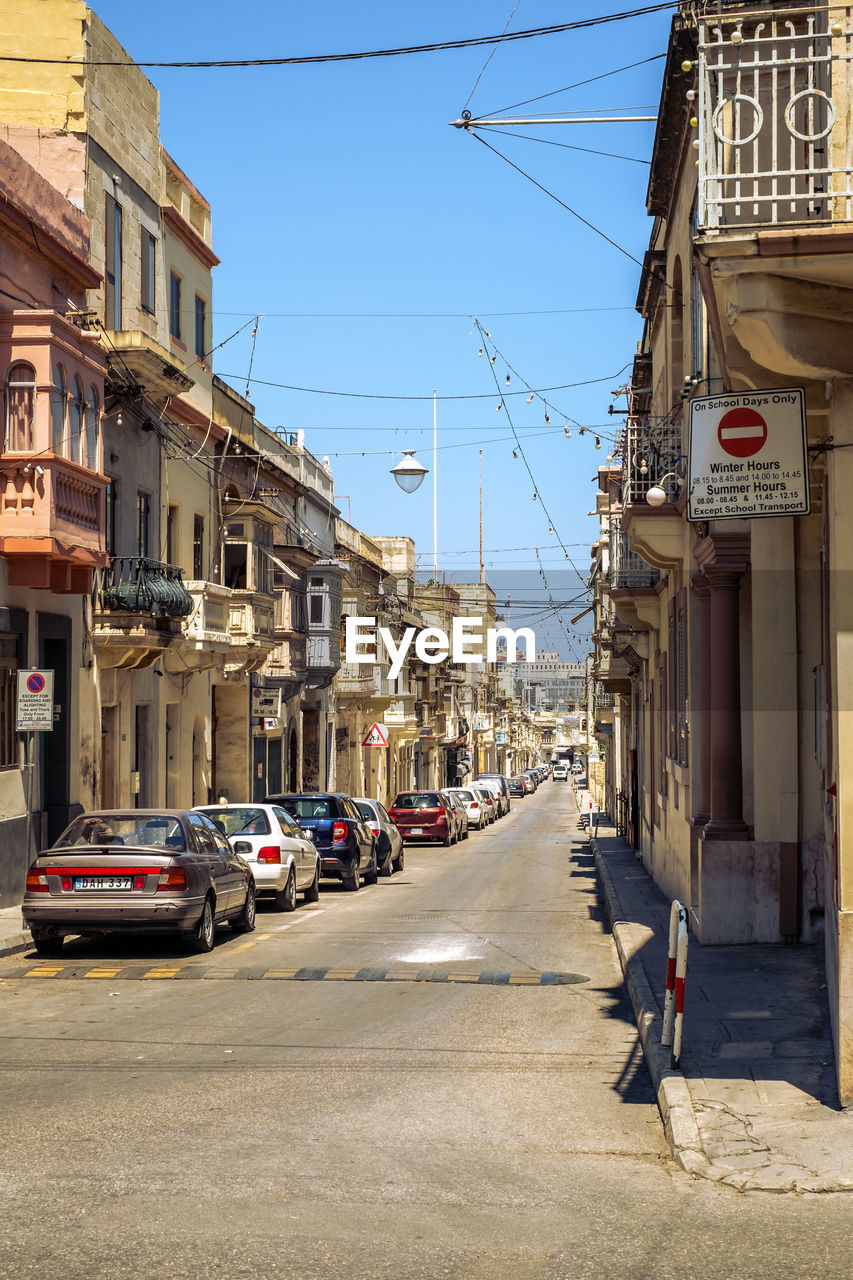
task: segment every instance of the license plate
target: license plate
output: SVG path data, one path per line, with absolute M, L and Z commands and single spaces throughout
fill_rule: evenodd
M 133 890 L 133 879 L 129 877 L 115 877 L 76 877 L 74 885 L 76 891 L 98 890 L 117 891 Z
M 423 833 L 423 829 L 420 827 L 413 827 L 409 830 L 411 835 L 419 835 Z

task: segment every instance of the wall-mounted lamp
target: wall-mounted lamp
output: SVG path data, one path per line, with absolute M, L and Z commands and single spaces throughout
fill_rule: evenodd
M 663 486 L 663 482 L 670 478 L 680 479 L 675 471 L 666 474 L 646 491 L 646 502 L 653 507 L 659 507 L 670 500 Z

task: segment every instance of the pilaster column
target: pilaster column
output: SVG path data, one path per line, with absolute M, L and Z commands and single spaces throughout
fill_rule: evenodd
M 749 834 L 743 819 L 743 799 L 740 684 L 739 595 L 740 582 L 749 562 L 749 534 L 710 534 L 693 553 L 709 588 L 709 646 L 705 661 L 709 669 L 709 789 L 710 817 L 702 832 L 705 840 L 748 840 Z
M 711 700 L 710 639 L 710 588 L 708 583 L 700 574 L 692 578 L 692 588 L 698 603 L 698 646 L 699 674 L 694 686 L 696 694 L 693 717 L 696 730 L 693 739 L 697 746 L 698 768 L 693 770 L 693 823 L 698 826 L 705 826 L 710 818 L 710 748 L 711 740 L 710 717 Z

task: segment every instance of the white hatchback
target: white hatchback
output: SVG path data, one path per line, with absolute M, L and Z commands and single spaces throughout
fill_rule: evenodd
M 462 803 L 468 815 L 469 828 L 474 827 L 479 828 L 487 823 L 488 817 L 483 804 L 474 790 L 467 788 L 445 788 L 447 792 L 454 794 Z
M 316 847 L 294 820 L 281 806 L 270 804 L 232 804 L 196 806 L 199 811 L 207 815 L 227 838 L 232 847 L 252 868 L 258 897 L 271 895 L 278 911 L 291 911 L 295 909 L 297 892 L 303 893 L 305 902 L 316 902 L 319 897 L 320 857 Z

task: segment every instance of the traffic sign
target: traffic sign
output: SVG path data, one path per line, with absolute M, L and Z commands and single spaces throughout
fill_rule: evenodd
M 370 728 L 362 743 L 362 746 L 388 747 L 388 732 L 384 724 L 374 723 Z
M 53 690 L 54 682 L 54 670 L 27 669 L 18 671 L 17 690 L 16 727 L 18 731 L 29 732 L 39 732 L 52 730 L 54 726 Z
M 809 510 L 808 468 L 804 392 L 800 387 L 696 397 L 690 403 L 688 457 L 687 520 L 695 522 L 726 518 L 748 518 L 807 514 Z

